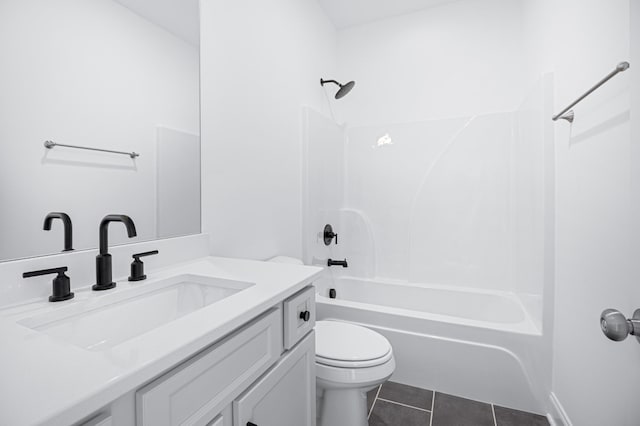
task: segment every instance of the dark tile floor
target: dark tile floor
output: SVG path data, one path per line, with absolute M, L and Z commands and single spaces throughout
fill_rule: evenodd
M 550 426 L 544 416 L 523 412 L 442 393 L 392 382 L 388 382 L 368 393 L 369 426 Z

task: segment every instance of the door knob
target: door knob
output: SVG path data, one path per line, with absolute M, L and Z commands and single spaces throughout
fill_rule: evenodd
M 606 309 L 601 313 L 600 320 L 601 329 L 608 338 L 614 341 L 622 341 L 629 335 L 634 335 L 640 343 L 640 309 L 636 309 L 631 319 L 627 319 L 620 311 L 613 309 Z

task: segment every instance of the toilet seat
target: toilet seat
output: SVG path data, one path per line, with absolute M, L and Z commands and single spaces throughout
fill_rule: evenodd
M 361 361 L 350 361 L 338 360 L 329 358 L 325 358 L 316 356 L 316 363 L 323 365 L 332 367 L 345 368 L 351 368 L 355 369 L 360 368 L 374 367 L 385 363 L 389 361 L 393 356 L 392 352 L 390 351 L 383 357 L 371 360 Z
M 336 321 L 317 321 L 316 326 L 316 363 L 327 366 L 342 368 L 361 368 L 374 367 L 388 362 L 393 356 L 391 345 L 385 337 L 371 330 L 364 327 L 348 323 Z

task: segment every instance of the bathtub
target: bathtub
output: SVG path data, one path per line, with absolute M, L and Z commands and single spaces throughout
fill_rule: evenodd
M 397 362 L 397 368 L 391 380 L 508 407 L 542 414 L 546 413 L 545 400 L 545 384 L 547 379 L 536 372 L 543 371 L 545 341 L 538 326 L 518 297 L 511 293 L 444 286 L 342 277 L 338 278 L 322 277 L 316 284 L 317 319 L 331 319 L 347 321 L 363 325 L 379 332 L 391 342 Z M 330 288 L 336 291 L 336 299 L 329 298 Z

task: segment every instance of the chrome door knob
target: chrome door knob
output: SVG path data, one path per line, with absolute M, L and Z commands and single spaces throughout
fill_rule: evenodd
M 608 338 L 614 341 L 622 341 L 629 335 L 635 335 L 640 343 L 640 308 L 635 311 L 632 319 L 627 319 L 620 311 L 613 309 L 606 309 L 601 313 L 600 320 L 601 329 Z

